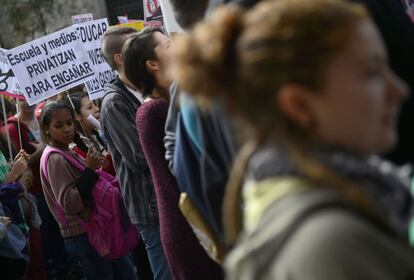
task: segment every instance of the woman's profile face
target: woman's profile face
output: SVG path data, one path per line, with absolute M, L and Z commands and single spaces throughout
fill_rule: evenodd
M 81 97 L 80 103 L 81 101 L 80 115 L 80 119 L 79 119 L 84 129 L 92 130 L 95 129 L 95 126 L 91 124 L 88 120 L 88 116 L 91 115 L 97 119 L 99 119 L 100 115 L 99 108 L 86 96 L 82 98 Z
M 97 119 L 99 119 L 100 115 L 99 108 L 87 97 L 83 97 L 81 100 L 81 106 L 80 110 L 82 117 L 86 119 L 89 115 L 91 115 Z
M 369 19 L 355 25 L 354 31 L 344 49 L 334 56 L 328 66 L 321 92 L 314 94 L 309 100 L 315 124 L 314 133 L 323 141 L 355 152 L 362 155 L 386 152 L 396 143 L 397 137 L 396 129 L 400 104 L 403 99 L 408 93 L 406 85 L 397 77 L 389 67 L 385 48 L 382 40 L 374 24 Z

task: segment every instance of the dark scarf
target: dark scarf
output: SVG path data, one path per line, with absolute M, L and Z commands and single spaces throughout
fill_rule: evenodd
M 383 160 L 376 156 L 372 156 L 367 159 L 361 157 L 345 151 L 333 148 L 322 148 L 312 152 L 313 159 L 332 170 L 342 177 L 347 179 L 355 183 L 362 188 L 364 192 L 368 194 L 375 207 L 374 211 L 381 217 L 384 217 L 395 230 L 401 233 L 406 234 L 409 222 L 414 212 L 412 196 L 409 189 L 411 168 L 407 167 L 401 168 L 395 166 L 390 162 Z M 253 181 L 260 181 L 271 177 L 291 175 L 295 176 L 306 177 L 298 169 L 290 158 L 287 152 L 274 146 L 266 146 L 258 150 L 251 158 L 249 162 L 246 180 Z

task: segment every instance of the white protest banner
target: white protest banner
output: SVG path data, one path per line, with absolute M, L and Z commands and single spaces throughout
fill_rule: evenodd
M 179 33 L 183 34 L 184 32 L 183 30 L 176 21 L 174 15 L 172 6 L 170 2 L 170 0 L 160 0 L 160 4 L 161 6 L 164 24 L 167 33 L 171 35 L 173 33 Z
M 100 44 L 102 36 L 109 27 L 108 20 L 106 18 L 78 24 L 76 28 L 80 37 L 80 39 L 88 55 L 92 62 L 96 72 L 92 79 L 84 83 L 85 84 L 91 101 L 97 99 L 103 96 L 105 84 L 115 78 L 116 74 L 107 63 L 101 52 Z
M 90 79 L 94 76 L 95 72 L 92 61 L 87 54 L 84 48 L 75 26 L 71 26 L 35 40 L 10 50 L 6 52 L 7 57 L 16 76 L 23 90 L 24 95 L 29 105 L 33 105 L 59 93 L 78 85 Z
M 5 104 L 4 95 L 10 96 L 19 100 L 25 100 L 19 84 L 9 64 L 8 60 L 6 56 L 6 50 L 0 48 L 0 93 L 1 105 L 3 116 L 4 123 L 7 128 L 7 124 L 8 125 L 6 108 Z M 8 146 L 9 158 L 11 160 L 13 160 L 12 146 L 11 143 L 9 130 L 6 129 L 6 137 Z M 2 152 L 5 153 L 5 151 Z
M 2 49 L 0 47 L 0 94 L 1 94 L 13 97 L 19 99 L 24 100 L 24 97 L 20 86 L 17 79 L 14 74 L 6 56 L 6 51 L 8 50 Z
M 84 23 L 82 22 L 92 21 L 93 19 L 93 14 L 91 13 L 86 13 L 88 14 L 84 14 L 76 15 L 72 16 L 72 20 L 73 24 Z

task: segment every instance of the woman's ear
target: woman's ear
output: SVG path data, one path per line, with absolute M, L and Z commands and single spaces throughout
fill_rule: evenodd
M 159 71 L 160 68 L 158 62 L 154 60 L 147 60 L 145 63 L 147 71 L 152 74 L 153 74 L 158 71 Z
M 304 129 L 311 129 L 315 124 L 315 117 L 310 99 L 316 94 L 302 86 L 294 84 L 287 84 L 282 87 L 279 91 L 277 95 L 277 106 L 287 118 L 299 126 Z
M 80 121 L 81 119 L 82 118 L 78 115 L 80 114 L 75 113 L 74 116 L 76 121 Z

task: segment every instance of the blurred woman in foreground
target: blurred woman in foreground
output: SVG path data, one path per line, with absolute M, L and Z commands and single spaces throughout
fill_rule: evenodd
M 390 149 L 397 142 L 396 121 L 401 101 L 407 96 L 407 88 L 388 66 L 387 55 L 382 39 L 364 8 L 360 5 L 337 0 L 269 0 L 246 12 L 234 7 L 225 7 L 218 10 L 203 24 L 198 25 L 190 36 L 177 41 L 175 68 L 172 72 L 182 88 L 205 99 L 219 97 L 240 120 L 247 142 L 235 163 L 234 169 L 226 191 L 224 206 L 224 220 L 229 246 L 235 246 L 227 257 L 226 268 L 229 279 L 414 279 L 414 259 L 406 240 L 408 222 L 412 213 L 412 199 L 407 186 L 408 178 L 403 178 L 397 168 L 375 156 Z

